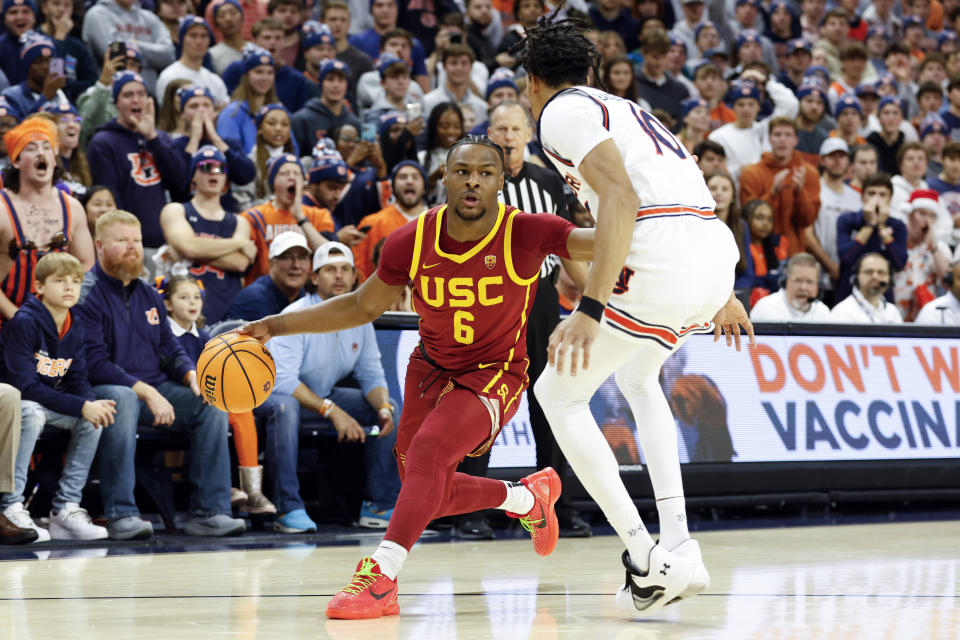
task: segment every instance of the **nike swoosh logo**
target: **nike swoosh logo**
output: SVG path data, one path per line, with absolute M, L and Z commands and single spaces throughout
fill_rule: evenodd
M 430 265 L 422 264 L 421 266 L 423 270 L 427 270 L 436 267 L 443 263 L 435 263 Z
M 483 369 L 498 365 L 499 363 L 494 362 L 496 363 L 489 363 L 487 364 L 479 363 L 478 366 L 479 369 Z
M 652 585 L 649 587 L 639 587 L 631 581 L 630 588 L 635 607 L 640 611 L 645 610 L 654 604 L 662 598 L 665 592 L 664 587 L 657 585 Z
M 534 527 L 542 529 L 546 527 L 547 523 L 545 517 L 545 513 L 541 504 L 540 507 L 540 518 L 537 522 L 533 524 Z
M 385 592 L 381 593 L 376 593 L 371 587 L 370 592 L 371 596 L 377 600 L 381 600 L 389 595 L 395 590 L 392 588 Z

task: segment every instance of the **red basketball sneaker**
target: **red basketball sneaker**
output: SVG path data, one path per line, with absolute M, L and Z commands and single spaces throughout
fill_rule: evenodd
M 534 505 L 530 512 L 524 515 L 506 512 L 508 516 L 519 518 L 521 524 L 531 535 L 535 550 L 539 555 L 546 556 L 554 552 L 559 536 L 559 526 L 554 506 L 561 492 L 561 481 L 559 476 L 552 467 L 547 467 L 522 479 L 521 482 L 530 490 L 534 497 Z
M 335 595 L 328 604 L 326 614 L 328 618 L 341 619 L 368 619 L 399 614 L 400 610 L 397 600 L 398 583 L 381 573 L 378 563 L 372 557 L 365 557 L 359 562 L 352 581 Z

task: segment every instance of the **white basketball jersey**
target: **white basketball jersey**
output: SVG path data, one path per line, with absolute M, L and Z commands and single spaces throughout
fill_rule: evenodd
M 538 124 L 539 140 L 548 157 L 588 210 L 597 216 L 599 200 L 597 193 L 589 186 L 578 169 L 584 157 L 599 143 L 612 139 L 620 151 L 624 165 L 648 218 L 713 212 L 715 203 L 694 158 L 669 130 L 654 116 L 631 101 L 588 87 L 574 87 L 559 92 L 544 106 Z

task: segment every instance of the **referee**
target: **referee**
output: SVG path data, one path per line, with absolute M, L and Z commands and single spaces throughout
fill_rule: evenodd
M 488 136 L 504 149 L 506 164 L 502 201 L 524 212 L 560 215 L 569 221 L 570 215 L 565 203 L 563 180 L 556 171 L 523 161 L 524 149 L 532 139 L 533 131 L 527 111 L 516 101 L 505 101 L 491 111 Z M 531 426 L 535 438 L 537 468 L 551 466 L 562 475 L 566 462 L 532 389 L 534 384 L 547 364 L 547 347 L 550 334 L 559 322 L 559 300 L 555 284 L 562 262 L 576 282 L 582 286 L 586 279 L 586 266 L 549 255 L 542 265 L 536 296 L 528 322 L 527 333 L 527 352 L 530 363 L 530 386 L 527 393 Z M 562 537 L 589 537 L 592 531 L 562 493 L 556 507 Z M 458 516 L 455 520 L 453 536 L 466 539 L 489 539 L 495 536 L 480 512 Z M 459 466 L 459 471 L 478 476 L 486 476 L 490 453 L 476 458 L 468 458 Z

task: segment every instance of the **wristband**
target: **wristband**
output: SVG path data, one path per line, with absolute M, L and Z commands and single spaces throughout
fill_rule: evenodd
M 297 221 L 298 225 L 302 226 L 309 223 L 310 222 L 308 218 L 305 217 Z
M 323 418 L 327 418 L 335 406 L 331 400 L 327 399 L 323 399 L 320 410 L 318 412 Z
M 379 411 L 381 411 L 385 409 L 389 410 L 392 414 L 393 409 L 391 404 L 389 403 L 384 403 L 384 404 L 380 406 Z
M 600 323 L 604 314 L 605 306 L 597 300 L 586 296 L 582 296 L 578 305 L 576 311 L 583 313 L 597 322 Z

